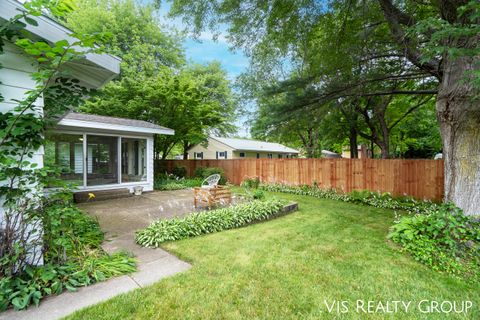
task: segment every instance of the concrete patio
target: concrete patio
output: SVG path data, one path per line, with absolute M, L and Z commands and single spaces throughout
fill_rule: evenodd
M 140 261 L 149 260 L 152 249 L 147 249 L 139 246 L 134 243 L 134 235 L 135 231 L 146 227 L 152 222 L 159 219 L 184 216 L 196 210 L 193 204 L 193 190 L 177 190 L 175 191 L 156 191 L 142 194 L 141 196 L 77 204 L 80 208 L 97 218 L 103 231 L 106 232 L 105 236 L 104 249 L 108 252 L 113 252 L 122 249 L 129 251 L 135 254 Z
M 115 278 L 86 287 L 80 289 L 76 292 L 65 292 L 57 296 L 52 296 L 42 300 L 38 308 L 32 306 L 24 311 L 16 311 L 10 310 L 0 314 L 0 319 L 31 320 L 31 319 L 42 320 L 59 319 L 77 310 L 108 299 L 120 294 L 149 285 L 161 279 L 189 269 L 190 265 L 164 250 L 145 248 L 134 243 L 134 235 L 136 230 L 146 227 L 153 221 L 158 219 L 184 216 L 195 210 L 193 203 L 193 190 L 179 190 L 145 193 L 140 196 L 79 204 L 80 208 L 98 218 L 101 228 L 106 232 L 103 246 L 106 251 L 111 253 L 120 250 L 126 250 L 130 252 L 138 259 L 138 271 L 132 274 Z

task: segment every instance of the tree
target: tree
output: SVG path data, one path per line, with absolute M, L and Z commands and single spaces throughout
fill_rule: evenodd
M 92 34 L 100 32 L 107 32 L 112 36 L 105 44 L 107 50 L 122 59 L 121 68 L 121 76 L 146 76 L 153 75 L 164 66 L 178 68 L 185 64 L 185 59 L 180 36 L 173 32 L 169 32 L 160 26 L 160 22 L 155 14 L 155 8 L 151 5 L 138 3 L 133 0 L 76 0 L 75 10 L 67 15 L 65 19 L 68 27 L 78 33 Z
M 229 36 L 235 46 L 244 48 L 254 55 L 267 52 L 270 59 L 275 54 L 284 57 L 289 56 L 295 58 L 304 55 L 315 56 L 318 52 L 311 49 L 310 44 L 318 42 L 331 53 L 320 58 L 331 57 L 336 61 L 344 60 L 348 65 L 356 61 L 361 64 L 360 69 L 380 63 L 398 62 L 409 69 L 434 78 L 438 88 L 428 88 L 417 90 L 395 88 L 387 91 L 364 91 L 361 96 L 375 96 L 409 94 L 434 94 L 438 92 L 436 107 L 442 137 L 445 162 L 445 198 L 462 208 L 466 214 L 478 214 L 480 199 L 480 130 L 480 114 L 478 89 L 480 85 L 479 59 L 480 27 L 479 20 L 480 2 L 473 0 L 443 0 L 428 2 L 405 0 L 394 2 L 390 0 L 372 0 L 368 1 L 338 0 L 326 5 L 322 2 L 308 0 L 283 2 L 250 0 L 240 2 L 224 1 L 217 2 L 178 0 L 172 5 L 172 14 L 183 16 L 194 24 L 196 32 L 217 22 L 228 23 Z M 368 83 L 394 82 L 420 76 L 410 72 L 385 76 L 369 74 L 353 81 L 354 86 L 361 89 Z M 352 48 L 352 54 L 340 55 L 335 51 L 341 45 L 348 49 L 349 39 L 357 33 L 347 32 L 353 24 L 361 27 L 361 35 L 367 45 Z M 343 86 L 334 90 L 326 90 L 315 100 L 351 96 L 351 86 Z M 323 36 L 326 28 L 322 28 L 322 33 L 314 34 L 317 26 L 328 21 L 332 27 L 330 33 L 338 34 L 337 40 Z M 335 63 L 327 74 L 334 75 L 339 64 Z M 389 33 L 378 32 L 388 27 Z M 323 85 L 321 76 L 317 84 Z M 358 91 L 352 95 L 358 96 Z
M 480 75 L 480 40 L 480 2 L 464 0 L 445 0 L 424 4 L 411 3 L 403 11 L 389 0 L 378 0 L 394 38 L 403 49 L 410 62 L 438 79 L 439 83 L 436 108 L 442 136 L 445 165 L 445 198 L 452 201 L 467 214 L 478 214 L 480 210 L 480 139 L 480 104 L 478 80 Z M 436 15 L 425 18 L 418 14 L 418 9 L 433 9 Z M 406 33 L 413 28 L 416 32 Z M 428 43 L 422 46 L 422 42 Z
M 107 86 L 99 94 L 88 101 L 81 109 L 85 112 L 103 115 L 123 117 L 142 120 L 166 126 L 176 131 L 174 136 L 161 135 L 155 138 L 155 155 L 165 159 L 177 144 L 182 144 L 184 155 L 190 146 L 205 140 L 212 131 L 216 130 L 222 133 L 233 131 L 231 123 L 235 115 L 235 100 L 230 88 L 226 75 L 217 62 L 205 66 L 196 65 L 177 72 L 167 68 L 163 68 L 154 76 L 146 78 L 141 81 L 128 77 Z

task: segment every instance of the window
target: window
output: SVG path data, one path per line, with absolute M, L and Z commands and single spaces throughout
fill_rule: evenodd
M 87 186 L 119 183 L 118 170 L 118 137 L 106 136 L 87 135 L 87 158 L 86 156 L 87 164 Z
M 245 153 L 244 152 L 240 152 L 239 155 L 240 158 L 245 158 Z
M 122 175 L 121 178 L 121 182 L 132 182 L 145 181 L 147 180 L 146 159 L 146 140 L 142 139 L 122 138 L 121 149 L 121 156 L 122 164 L 121 171 Z
M 282 154 L 278 154 L 278 158 L 281 159 L 282 158 Z
M 194 155 L 194 159 L 203 159 L 203 152 L 195 152 Z
M 260 159 L 260 154 L 258 152 L 256 155 L 257 160 L 259 157 Z
M 83 169 L 84 165 L 83 146 L 83 134 L 60 134 L 46 133 L 46 141 L 44 147 L 44 161 L 45 165 L 51 168 L 55 168 L 59 170 L 61 179 L 78 185 L 83 187 Z
M 266 156 L 270 159 L 274 158 L 273 157 L 273 153 L 272 155 L 271 153 Z
M 218 152 L 217 155 L 217 159 L 221 158 L 225 158 L 225 152 Z

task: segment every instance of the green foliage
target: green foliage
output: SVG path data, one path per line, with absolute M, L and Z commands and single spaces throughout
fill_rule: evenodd
M 258 189 L 260 185 L 260 179 L 257 177 L 253 177 L 255 178 L 247 178 L 242 181 L 241 186 L 247 188 L 251 188 Z
M 221 178 L 220 177 L 219 184 L 221 185 L 225 185 L 227 181 L 223 168 L 217 167 L 197 167 L 195 171 L 195 177 L 202 179 L 202 180 L 214 174 L 219 174 Z
M 389 193 L 379 193 L 366 190 L 360 191 L 353 191 L 350 193 L 342 193 L 332 189 L 322 189 L 315 185 L 311 186 L 309 185 L 295 186 L 280 184 L 260 184 L 260 189 L 273 192 L 281 192 L 293 194 L 313 196 L 314 197 L 341 201 L 372 206 L 379 208 L 408 211 L 412 213 L 420 213 L 427 209 L 433 210 L 439 206 L 439 204 L 426 200 L 420 200 L 410 197 L 394 197 Z
M 136 268 L 135 260 L 125 253 L 120 252 L 109 255 L 100 248 L 103 240 L 103 233 L 95 219 L 87 215 L 71 203 L 54 201 L 51 205 L 44 208 L 42 216 L 44 251 L 44 265 L 36 267 L 28 266 L 20 274 L 5 274 L 0 281 L 0 310 L 4 310 L 10 306 L 18 310 L 26 308 L 31 304 L 38 305 L 41 299 L 52 294 L 59 294 L 64 290 L 75 291 L 77 287 L 81 287 L 119 275 L 134 272 Z M 0 260 L 0 264 L 9 263 L 8 258 L 18 259 L 18 257 L 3 256 Z
M 435 270 L 445 272 L 472 282 L 480 282 L 480 219 L 464 215 L 462 210 L 450 204 L 446 204 L 435 208 L 424 210 L 421 214 L 409 215 L 400 218 L 392 228 L 389 238 L 394 242 L 402 246 L 402 250 L 408 252 L 417 260 Z
M 258 189 L 254 191 L 252 195 L 253 199 L 263 200 L 265 198 L 265 194 L 262 190 L 258 190 Z
M 334 190 L 323 190 L 315 186 L 290 186 L 278 185 L 260 185 L 262 190 L 312 196 L 319 198 L 329 199 L 373 206 L 379 208 L 407 211 L 409 213 L 396 221 L 389 235 L 392 241 L 402 246 L 402 250 L 408 252 L 418 261 L 437 271 L 441 271 L 475 282 L 480 281 L 480 219 L 463 215 L 462 210 L 451 204 L 439 204 L 428 201 L 422 201 L 407 197 L 400 197 L 394 198 L 388 193 L 381 194 L 368 191 L 354 191 L 348 194 L 344 193 L 339 193 Z
M 204 141 L 211 130 L 215 130 L 222 134 L 233 130 L 231 123 L 235 116 L 236 101 L 225 72 L 218 63 L 214 62 L 204 66 L 195 66 L 178 70 L 163 68 L 154 75 L 145 78 L 139 81 L 137 77 L 125 77 L 118 81 L 109 83 L 98 95 L 91 99 L 81 108 L 83 112 L 142 120 L 168 127 L 175 130 L 175 135 L 156 135 L 155 140 L 155 150 L 164 160 L 176 145 L 180 145 L 184 151 L 193 145 Z
M 164 219 L 154 222 L 146 228 L 136 233 L 136 242 L 142 246 L 151 247 L 157 247 L 162 243 L 166 241 L 172 241 L 201 235 L 239 227 L 272 218 L 279 214 L 285 202 L 278 200 L 270 200 L 264 201 L 256 200 L 249 203 L 236 205 L 231 207 L 195 213 L 190 214 L 183 218 Z
M 107 50 L 122 59 L 121 66 L 121 76 L 136 77 L 151 76 L 164 67 L 178 68 L 186 64 L 180 36 L 162 27 L 154 7 L 147 3 L 139 3 L 133 0 L 76 0 L 76 9 L 65 16 L 67 26 L 76 32 L 80 33 L 93 34 L 99 32 L 107 32 L 112 35 L 109 40 L 104 42 Z
M 33 255 L 32 250 L 42 246 L 42 227 L 44 200 L 42 196 L 43 181 L 50 173 L 48 169 L 38 168 L 38 164 L 30 159 L 37 159 L 35 153 L 44 143 L 44 130 L 55 117 L 76 106 L 89 91 L 81 86 L 78 80 L 67 78 L 72 76 L 67 64 L 84 58 L 85 54 L 94 53 L 102 53 L 103 47 L 95 44 L 105 40 L 105 35 L 100 33 L 92 35 L 84 34 L 72 34 L 68 41 L 64 39 L 51 43 L 32 38 L 25 30 L 27 24 L 38 25 L 34 18 L 46 12 L 59 15 L 67 13 L 71 8 L 67 1 L 38 0 L 27 3 L 23 12 L 4 22 L 0 28 L 0 54 L 4 54 L 4 47 L 7 42 L 15 44 L 37 67 L 37 71 L 30 74 L 35 83 L 34 89 L 27 90 L 22 100 L 12 99 L 8 102 L 13 107 L 0 113 L 0 195 L 2 199 L 2 223 L 0 233 L 0 276 L 8 277 L 20 273 L 29 264 L 37 264 L 42 256 L 37 252 Z M 43 98 L 45 102 L 44 108 L 38 106 L 38 100 Z M 4 101 L 4 97 L 0 95 L 0 102 Z M 53 100 L 54 104 L 48 104 Z
M 175 166 L 172 171 L 172 174 L 177 177 L 181 178 L 185 178 L 186 177 L 187 171 L 186 167 L 182 166 Z
M 36 63 L 37 71 L 31 74 L 36 86 L 27 91 L 23 99 L 8 101 L 14 107 L 0 114 L 0 195 L 2 199 L 2 221 L 0 231 L 0 311 L 12 306 L 16 309 L 23 309 L 32 304 L 37 305 L 43 297 L 90 284 L 124 272 L 135 271 L 135 261 L 123 253 L 108 256 L 100 247 L 103 237 L 97 222 L 84 214 L 66 199 L 72 196 L 68 189 L 55 193 L 50 190 L 48 197 L 43 197 L 43 188 L 48 180 L 52 180 L 55 170 L 40 167 L 30 159 L 36 159 L 35 152 L 44 145 L 45 128 L 66 111 L 77 106 L 90 91 L 80 86 L 78 80 L 72 79 L 68 64 L 83 59 L 86 54 L 103 52 L 101 44 L 108 37 L 103 33 L 87 34 L 71 34 L 68 40 L 61 40 L 51 43 L 32 38 L 25 30 L 26 25 L 39 25 L 34 18 L 48 12 L 59 20 L 73 8 L 69 0 L 36 0 L 25 3 L 26 10 L 0 26 L 0 54 L 4 52 L 5 42 L 15 43 L 26 56 Z M 44 109 L 38 106 L 38 99 L 43 99 L 45 103 Z M 0 94 L 0 103 L 5 100 Z
M 185 178 L 177 176 L 173 174 L 160 174 L 155 177 L 154 186 L 154 190 L 176 190 L 192 188 L 201 186 L 202 179 L 198 178 Z

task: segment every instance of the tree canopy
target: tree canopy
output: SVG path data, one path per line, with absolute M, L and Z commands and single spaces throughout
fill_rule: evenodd
M 176 130 L 174 136 L 157 136 L 155 140 L 155 153 L 157 157 L 167 158 L 174 148 L 179 149 L 185 155 L 188 148 L 197 143 L 204 142 L 210 133 L 225 134 L 234 131 L 233 121 L 236 115 L 236 97 L 232 90 L 226 73 L 218 62 L 212 62 L 204 65 L 189 63 L 185 61 L 182 39 L 175 30 L 167 30 L 160 25 L 154 4 L 138 3 L 132 0 L 77 0 L 76 10 L 66 17 L 67 24 L 76 32 L 108 32 L 112 36 L 104 44 L 108 51 L 122 58 L 120 77 L 109 83 L 80 109 L 84 112 L 143 120 Z
M 287 101 L 290 110 L 301 109 L 307 112 L 333 102 L 332 106 L 353 105 L 349 109 L 364 121 L 365 126 L 356 129 L 358 135 L 372 140 L 382 151 L 382 157 L 390 157 L 390 134 L 384 117 L 390 108 L 397 113 L 407 104 L 406 116 L 400 116 L 401 121 L 407 121 L 409 115 L 422 109 L 407 112 L 429 96 L 436 98 L 436 115 L 441 133 L 446 179 L 445 196 L 470 214 L 480 209 L 472 203 L 480 203 L 480 157 L 480 125 L 480 65 L 480 3 L 475 0 L 441 0 L 437 1 L 393 0 L 334 0 L 326 2 L 311 0 L 263 1 L 257 0 L 231 1 L 223 0 L 213 1 L 173 0 L 171 15 L 182 17 L 193 26 L 194 34 L 206 29 L 218 30 L 219 25 L 225 25 L 232 45 L 245 50 L 252 58 L 249 73 L 269 84 L 274 94 L 301 94 L 295 102 Z M 265 94 L 266 90 L 255 90 L 256 98 Z M 431 113 L 422 111 L 423 116 L 432 117 Z M 402 125 L 394 120 L 395 127 Z

